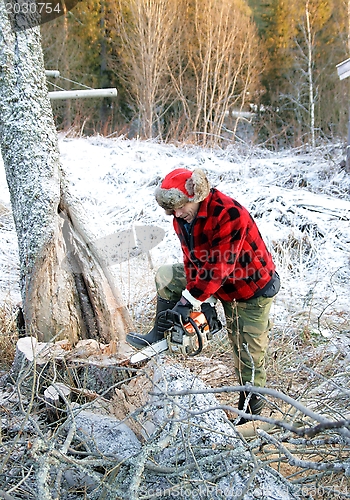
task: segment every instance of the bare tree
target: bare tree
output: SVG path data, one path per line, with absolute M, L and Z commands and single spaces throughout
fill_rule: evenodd
M 329 0 L 325 0 L 321 2 L 314 0 L 300 0 L 298 4 L 301 13 L 296 21 L 296 27 L 297 31 L 294 37 L 295 57 L 294 64 L 287 78 L 290 82 L 290 92 L 282 95 L 293 108 L 296 117 L 300 127 L 305 123 L 307 128 L 309 141 L 312 147 L 316 147 L 316 133 L 317 127 L 315 110 L 319 95 L 317 85 L 317 81 L 321 71 L 317 61 L 318 47 L 322 30 L 332 13 L 332 5 Z
M 143 137 L 150 138 L 161 133 L 161 120 L 168 104 L 171 93 L 169 82 L 170 81 L 168 68 L 178 34 L 178 14 L 180 2 L 176 0 L 119 0 L 118 5 L 119 9 L 115 15 L 123 45 L 121 57 L 125 65 L 126 76 L 130 93 L 136 102 L 140 124 L 140 132 Z
M 23 309 L 27 332 L 37 335 L 40 340 L 50 340 L 54 338 L 69 338 L 73 343 L 83 337 L 94 337 L 98 340 L 119 342 L 117 349 L 121 352 L 126 349 L 125 332 L 130 325 L 129 316 L 103 262 L 84 221 L 84 214 L 69 193 L 60 165 L 58 145 L 51 108 L 47 93 L 39 29 L 35 28 L 17 32 L 12 30 L 3 1 L 0 5 L 0 144 L 5 167 L 18 239 Z
M 315 97 L 314 92 L 313 69 L 313 60 L 312 56 L 313 38 L 311 29 L 310 14 L 309 5 L 309 1 L 307 1 L 305 7 L 305 29 L 307 52 L 307 59 L 308 61 L 307 70 L 309 89 L 309 116 L 310 120 L 311 142 L 312 147 L 314 148 L 316 144 L 315 141 Z
M 121 57 L 130 91 L 135 100 L 139 116 L 141 136 L 152 137 L 163 132 L 162 120 L 170 108 L 176 109 L 172 118 L 179 121 L 178 128 L 199 138 L 203 144 L 219 142 L 224 122 L 231 109 L 243 110 L 256 88 L 263 59 L 255 26 L 250 16 L 251 12 L 245 3 L 239 0 L 129 0 L 119 0 L 119 10 L 116 14 L 123 46 Z M 233 132 L 234 137 L 237 125 L 236 121 Z M 171 123 L 174 131 L 178 125 Z
M 220 136 L 225 119 L 232 109 L 243 110 L 254 92 L 262 66 L 263 57 L 254 23 L 250 16 L 250 12 L 245 3 L 235 0 L 194 0 L 193 18 L 189 17 L 186 31 L 187 49 L 190 71 L 194 76 L 194 96 L 186 96 L 187 101 L 194 100 L 194 106 L 190 106 L 193 133 L 202 135 L 202 144 L 214 144 L 220 141 Z M 234 134 L 237 127 L 237 120 L 234 129 Z

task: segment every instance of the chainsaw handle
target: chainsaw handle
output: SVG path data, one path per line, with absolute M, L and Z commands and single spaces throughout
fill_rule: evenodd
M 203 342 L 201 334 L 197 325 L 194 320 L 190 317 L 189 317 L 188 321 L 193 327 L 196 333 L 198 340 L 198 344 L 199 346 L 197 350 L 189 355 L 190 356 L 192 357 L 197 355 L 202 351 L 203 347 Z
M 166 320 L 171 321 L 174 325 L 177 324 L 181 326 L 184 331 L 186 331 L 185 327 L 183 323 L 182 318 L 180 314 L 172 310 L 167 310 L 159 314 L 165 315 L 163 316 Z M 201 334 L 197 325 L 194 320 L 190 317 L 188 319 L 188 323 L 190 323 L 194 329 L 195 332 L 197 336 L 198 342 L 198 349 L 194 352 L 190 354 L 187 355 L 191 356 L 195 356 L 199 354 L 202 350 L 203 348 L 203 340 Z

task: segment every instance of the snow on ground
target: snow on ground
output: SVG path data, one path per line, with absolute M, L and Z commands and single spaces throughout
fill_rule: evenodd
M 161 178 L 175 167 L 204 168 L 212 185 L 235 198 L 251 211 L 274 256 L 282 281 L 282 288 L 275 302 L 273 314 L 276 326 L 281 328 L 295 319 L 331 340 L 344 343 L 345 348 L 349 347 L 350 245 L 350 177 L 341 166 L 341 147 L 330 146 L 308 154 L 300 151 L 274 153 L 249 147 L 245 149 L 207 150 L 197 147 L 179 147 L 144 141 L 96 137 L 88 138 L 70 138 L 60 135 L 59 141 L 62 164 L 70 183 L 71 190 L 84 206 L 91 231 L 97 238 L 110 237 L 110 241 L 118 241 L 119 234 L 132 234 L 150 225 L 163 240 L 148 253 L 139 248 L 139 257 L 126 257 L 110 263 L 110 267 L 133 314 L 138 317 L 151 307 L 151 301 L 154 297 L 154 274 L 159 265 L 181 260 L 180 246 L 172 228 L 171 219 L 155 202 L 154 190 Z M 0 164 L 0 304 L 5 301 L 16 302 L 20 300 L 18 285 L 18 259 L 16 249 L 16 237 L 11 216 L 6 210 L 11 206 L 3 168 Z

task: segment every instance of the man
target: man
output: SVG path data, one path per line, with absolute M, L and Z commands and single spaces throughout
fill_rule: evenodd
M 180 314 L 185 323 L 194 308 L 202 310 L 210 326 L 216 325 L 217 319 L 215 304 L 217 299 L 221 300 L 224 309 L 229 339 L 233 347 L 235 369 L 240 385 L 251 383 L 256 386 L 264 387 L 266 381 L 265 356 L 268 343 L 269 314 L 273 299 L 279 289 L 279 279 L 272 258 L 260 234 L 256 224 L 246 209 L 235 200 L 210 186 L 205 173 L 199 169 L 192 171 L 181 168 L 169 173 L 156 190 L 155 195 L 157 202 L 169 215 L 173 215 L 173 225 L 182 247 L 183 255 L 183 264 L 162 266 L 156 274 L 157 302 L 156 320 L 153 328 L 147 335 L 129 334 L 126 341 L 138 348 L 142 348 L 163 338 L 165 330 L 170 326 L 160 313 L 168 309 L 172 309 Z M 253 394 L 248 401 L 247 413 L 260 414 L 263 406 L 263 399 Z M 238 407 L 242 411 L 247 396 L 246 392 L 241 392 Z M 239 423 L 246 422 L 242 418 Z

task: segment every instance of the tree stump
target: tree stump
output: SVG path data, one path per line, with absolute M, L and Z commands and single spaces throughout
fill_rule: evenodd
M 115 352 L 115 343 L 102 344 L 93 339 L 81 340 L 73 349 L 68 340 L 46 343 L 37 341 L 36 337 L 25 337 L 18 340 L 13 364 L 9 372 L 2 379 L 2 385 L 10 384 L 19 386 L 21 393 L 27 396 L 33 392 L 44 401 L 52 409 L 58 408 L 63 399 L 71 394 L 73 399 L 84 398 L 93 399 L 100 396 L 109 399 L 115 395 L 114 388 L 129 379 L 131 375 L 128 369 L 128 358 L 121 358 Z

